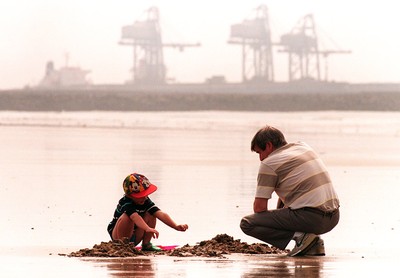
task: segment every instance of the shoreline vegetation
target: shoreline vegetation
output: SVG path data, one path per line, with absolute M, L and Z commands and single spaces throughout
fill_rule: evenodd
M 285 91 L 271 90 L 255 90 L 243 88 L 239 90 L 216 90 L 212 87 L 205 86 L 202 90 L 182 87 L 178 91 L 173 88 L 166 90 L 139 88 L 134 90 L 121 87 L 56 88 L 52 89 L 31 88 L 0 91 L 0 110 L 5 111 L 198 111 L 211 110 L 234 111 L 255 111 L 274 112 L 297 111 L 325 111 L 329 110 L 346 111 L 400 111 L 400 90 L 331 90 L 325 90 L 321 88 L 307 90 L 302 88 Z

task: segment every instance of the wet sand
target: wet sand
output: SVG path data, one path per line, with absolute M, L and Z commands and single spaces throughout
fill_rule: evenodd
M 130 258 L 86 258 L 82 259 L 51 256 L 30 257 L 24 256 L 1 258 L 1 269 L 3 277 L 228 277 L 244 277 L 248 278 L 253 277 L 374 277 L 382 275 L 396 276 L 398 259 L 394 257 L 384 258 L 369 257 L 361 258 L 357 256 L 342 255 L 313 258 L 309 257 L 290 258 L 280 255 L 250 255 L 234 254 L 225 259 L 193 258 L 174 258 L 166 256 Z
M 1 194 L 0 215 L 5 224 L 0 232 L 0 272 L 6 277 L 106 277 L 135 275 L 139 277 L 258 277 L 262 276 L 279 277 L 337 277 L 382 275 L 383 271 L 395 273 L 398 259 L 400 219 L 395 213 L 400 209 L 398 200 L 400 175 L 400 112 L 338 112 L 272 113 L 209 112 L 112 113 L 96 112 L 82 113 L 26 113 L 0 112 L 1 158 L 0 190 Z M 255 255 L 231 254 L 224 258 L 182 258 L 166 256 L 150 256 L 127 259 L 71 258 L 57 255 L 87 248 L 109 239 L 105 229 L 121 193 L 120 183 L 127 173 L 134 171 L 145 173 L 159 188 L 153 199 L 161 208 L 171 214 L 176 221 L 189 224 L 190 228 L 186 233 L 179 233 L 159 224 L 160 237 L 154 244 L 195 244 L 221 233 L 226 233 L 249 243 L 257 242 L 243 235 L 238 226 L 241 217 L 251 212 L 258 163 L 256 154 L 249 152 L 249 143 L 255 131 L 266 122 L 279 127 L 286 133 L 289 141 L 304 140 L 316 149 L 327 164 L 341 200 L 341 221 L 335 229 L 324 236 L 327 256 L 319 258 L 290 258 L 280 255 Z

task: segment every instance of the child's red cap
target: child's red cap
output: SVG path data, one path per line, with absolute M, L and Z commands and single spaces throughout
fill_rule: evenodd
M 123 188 L 126 195 L 130 197 L 137 198 L 141 198 L 149 195 L 157 190 L 157 186 L 156 186 L 149 181 L 145 176 L 137 173 L 132 173 L 126 177 L 123 183 Z

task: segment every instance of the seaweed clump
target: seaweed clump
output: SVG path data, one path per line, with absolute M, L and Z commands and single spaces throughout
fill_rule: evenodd
M 87 248 L 81 249 L 75 252 L 73 252 L 66 256 L 73 257 L 133 257 L 142 255 L 146 255 L 146 253 L 136 248 L 134 244 L 131 241 L 130 243 L 128 238 L 121 240 L 117 240 L 106 242 L 101 242 L 100 244 L 96 244 L 91 248 Z M 58 254 L 61 255 L 66 255 L 64 254 Z
M 250 244 L 243 242 L 239 239 L 234 239 L 233 237 L 226 234 L 220 234 L 209 240 L 205 240 L 200 242 L 196 245 L 192 246 L 188 245 L 188 244 L 176 249 L 172 250 L 169 255 L 171 256 L 186 257 L 190 256 L 213 257 L 222 257 L 229 254 L 233 253 L 256 254 L 278 254 L 284 252 L 274 247 L 271 247 L 266 244 L 256 243 Z
M 146 251 L 142 251 L 127 239 L 104 242 L 94 245 L 93 248 L 85 248 L 69 254 L 60 254 L 58 255 L 73 257 L 130 257 L 152 255 L 164 255 L 180 257 L 223 257 L 226 255 L 234 253 L 253 254 L 281 254 L 286 252 L 268 245 L 260 243 L 249 244 L 238 239 L 235 240 L 233 237 L 226 234 L 220 234 L 209 240 L 204 240 L 193 246 L 188 244 L 171 250 L 152 252 Z

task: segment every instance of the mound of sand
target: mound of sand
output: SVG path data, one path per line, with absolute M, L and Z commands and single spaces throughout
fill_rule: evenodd
M 131 257 L 151 255 L 164 255 L 182 257 L 190 257 L 194 256 L 205 257 L 223 257 L 223 255 L 234 253 L 257 254 L 280 254 L 285 252 L 269 245 L 257 243 L 255 244 L 248 244 L 232 237 L 226 234 L 220 234 L 209 240 L 205 240 L 193 246 L 187 244 L 179 248 L 176 248 L 172 250 L 151 252 L 138 250 L 133 243 L 131 243 L 127 240 L 120 240 L 105 242 L 94 245 L 92 249 L 86 248 L 67 254 L 58 254 L 62 256 L 77 257 Z

